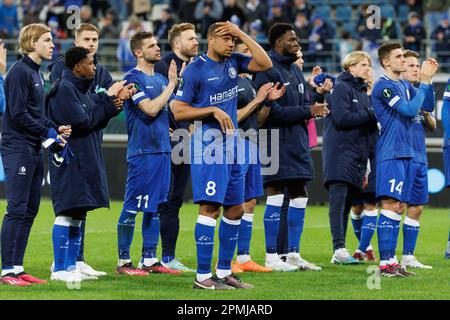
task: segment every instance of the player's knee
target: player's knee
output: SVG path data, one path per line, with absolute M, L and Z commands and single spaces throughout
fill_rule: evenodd
M 423 210 L 423 206 L 422 205 L 418 205 L 416 206 L 412 206 L 408 207 L 407 216 L 412 219 L 418 221 L 420 218 Z
M 123 210 L 120 216 L 118 223 L 118 225 L 130 226 L 134 226 L 135 224 L 135 220 L 137 212 L 127 210 Z
M 356 216 L 360 216 L 362 214 L 363 208 L 361 205 L 355 205 L 351 207 L 351 212 Z
M 244 212 L 249 213 L 253 213 L 256 205 L 256 199 L 252 199 L 250 200 L 245 202 L 244 205 Z

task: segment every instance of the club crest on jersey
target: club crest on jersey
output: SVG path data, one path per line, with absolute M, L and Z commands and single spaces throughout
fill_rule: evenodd
M 298 90 L 300 94 L 303 94 L 304 92 L 304 87 L 303 83 L 300 83 L 298 86 Z
M 390 98 L 392 95 L 392 91 L 388 88 L 384 88 L 386 89 L 383 89 L 382 93 L 383 97 L 388 98 Z
M 235 79 L 237 76 L 237 71 L 234 67 L 230 67 L 229 70 L 229 75 L 231 79 Z

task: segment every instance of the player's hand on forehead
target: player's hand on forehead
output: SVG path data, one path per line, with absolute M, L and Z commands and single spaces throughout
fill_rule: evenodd
M 243 31 L 236 25 L 232 23 L 229 21 L 225 22 L 219 22 L 217 23 L 219 26 L 216 30 L 217 35 L 221 37 L 224 36 L 229 35 L 233 37 L 234 38 L 239 38 Z

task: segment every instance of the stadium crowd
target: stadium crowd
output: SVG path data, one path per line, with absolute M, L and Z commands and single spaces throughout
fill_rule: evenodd
M 136 32 L 141 30 L 153 32 L 159 40 L 167 41 L 168 30 L 179 21 L 193 23 L 198 31 L 201 39 L 205 39 L 207 28 L 213 22 L 229 20 L 237 25 L 259 42 L 267 44 L 267 33 L 271 25 L 277 22 L 286 22 L 293 23 L 302 45 L 306 60 L 305 71 L 310 71 L 315 64 L 320 62 L 322 66 L 330 71 L 338 72 L 340 64 L 348 52 L 360 49 L 376 55 L 376 49 L 382 41 L 400 39 L 405 47 L 423 54 L 433 49 L 441 63 L 442 71 L 450 70 L 450 25 L 448 13 L 448 1 L 432 0 L 372 0 L 371 5 L 379 5 L 381 12 L 380 28 L 370 29 L 365 21 L 373 12 L 367 10 L 369 6 L 366 1 L 354 0 L 254 0 L 247 1 L 237 0 L 199 0 L 117 1 L 113 0 L 93 1 L 86 0 L 56 1 L 26 0 L 19 5 L 13 0 L 2 0 L 0 4 L 0 38 L 7 39 L 17 38 L 20 28 L 32 22 L 42 22 L 50 26 L 55 39 L 65 40 L 73 36 L 73 30 L 69 29 L 65 22 L 70 13 L 66 10 L 71 6 L 79 6 L 81 22 L 98 25 L 102 39 L 111 39 L 116 41 L 104 43 L 103 58 L 117 56 L 122 66 L 122 71 L 128 71 L 135 62 L 134 57 L 129 53 L 127 39 Z M 62 42 L 54 50 L 54 58 L 66 51 L 71 46 Z M 336 58 L 337 64 L 331 64 L 334 52 L 340 52 L 340 59 Z M 167 43 L 161 48 L 164 52 L 170 50 Z
M 32 225 L 39 209 L 43 171 L 42 147 L 48 148 L 53 207 L 56 216 L 52 234 L 54 259 L 50 279 L 67 282 L 95 279 L 106 274 L 89 266 L 84 260 L 84 235 L 88 212 L 109 205 L 107 181 L 101 148 L 103 130 L 112 118 L 125 112 L 128 132 L 127 160 L 128 168 L 123 208 L 117 223 L 118 274 L 136 276 L 160 273 L 196 272 L 193 287 L 197 289 L 251 289 L 253 285 L 241 281 L 236 273 L 309 270 L 319 272 L 322 268 L 302 258 L 300 246 L 308 200 L 307 183 L 315 178 L 310 147 L 316 145 L 314 119 L 324 118 L 323 151 L 324 186 L 329 192 L 329 215 L 332 240 L 332 264 L 350 265 L 378 260 L 370 241 L 377 231 L 380 275 L 387 277 L 415 276 L 406 267 L 432 269 L 414 256 L 423 207 L 428 201 L 427 164 L 424 129 L 434 130 L 435 95 L 432 80 L 439 67 L 440 57 L 427 59 L 421 43 L 427 35 L 416 11 L 408 12 L 403 32 L 404 43 L 386 41 L 399 36 L 387 20 L 383 22 L 384 35 L 366 26 L 369 20 L 363 5 L 358 37 L 372 41 L 367 48 L 348 45 L 342 60 L 342 72 L 336 77 L 326 71 L 318 51 L 332 51 L 325 39 L 334 38 L 334 28 L 322 11 L 325 2 L 317 2 L 315 9 L 302 1 L 248 2 L 245 10 L 234 1 L 173 2 L 152 25 L 153 33 L 145 30 L 141 23 L 150 17 L 151 7 L 147 2 L 123 2 L 95 1 L 88 5 L 79 1 L 51 2 L 37 12 L 38 1 L 24 1 L 27 25 L 20 27 L 13 1 L 4 0 L 1 9 L 4 36 L 17 37 L 22 57 L 8 70 L 0 102 L 5 105 L 2 126 L 1 153 L 6 175 L 7 213 L 4 217 L 1 232 L 2 283 L 15 286 L 26 286 L 48 282 L 25 272 L 23 261 Z M 190 174 L 195 202 L 200 206 L 194 234 L 197 252 L 197 271 L 182 264 L 175 252 L 179 226 L 178 216 Z M 104 31 L 121 37 L 120 57 L 129 56 L 122 82 L 114 82 L 108 69 L 98 61 L 99 39 L 105 37 Z M 251 259 L 250 248 L 256 199 L 266 194 L 264 224 L 266 257 L 264 267 Z M 446 186 L 450 186 L 450 81 L 445 88 L 443 109 Z M 143 212 L 142 229 L 143 238 L 142 255 L 136 268 L 129 253 L 138 212 Z M 184 138 L 192 145 L 188 160 L 176 165 L 171 150 L 186 142 L 169 139 L 179 129 L 187 134 Z M 65 7 L 82 5 L 81 24 L 72 32 L 61 27 L 68 18 Z M 271 167 L 257 156 L 262 149 L 276 147 L 279 166 L 275 172 L 262 174 Z M 73 45 L 61 58 L 54 59 L 56 47 L 51 40 L 59 36 L 74 37 Z M 346 247 L 346 234 L 349 217 L 360 245 L 352 255 Z M 211 268 L 216 222 L 219 218 L 219 249 L 215 276 Z M 45 93 L 40 68 L 44 60 L 49 61 L 51 88 Z M 264 146 L 256 135 L 257 130 L 280 133 L 279 140 L 269 139 Z M 404 211 L 402 260 L 397 260 L 397 242 Z M 0 80 L 6 68 L 6 52 L 0 42 Z M 308 59 L 315 65 L 309 78 L 305 79 L 303 67 Z M 158 41 L 168 38 L 167 54 L 162 56 Z M 171 16 L 178 7 L 179 16 L 190 13 L 181 24 Z M 215 157 L 211 164 L 202 149 L 212 147 Z M 114 19 L 128 19 L 129 25 L 121 31 Z M 207 39 L 206 53 L 199 51 L 199 37 Z M 161 262 L 156 254 L 160 233 L 163 247 Z M 269 47 L 263 48 L 258 42 L 258 35 L 266 38 Z M 308 40 L 305 48 L 297 40 L 302 32 Z M 373 74 L 376 62 L 384 72 L 380 77 Z M 448 12 L 441 13 L 442 21 L 448 25 Z M 242 136 L 236 127 L 254 133 Z M 207 134 L 214 134 L 213 142 L 204 140 Z M 407 1 L 408 8 L 417 5 L 414 1 Z M 124 16 L 116 18 L 112 8 Z M 352 34 L 344 36 L 351 44 Z M 257 34 L 250 29 L 258 25 Z M 33 23 L 42 19 L 47 24 Z

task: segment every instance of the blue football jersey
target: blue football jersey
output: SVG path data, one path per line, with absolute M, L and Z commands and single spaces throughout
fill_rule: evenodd
M 215 106 L 227 113 L 233 121 L 235 128 L 238 128 L 237 117 L 238 79 L 239 74 L 248 72 L 247 66 L 252 58 L 239 53 L 234 53 L 222 62 L 218 62 L 211 59 L 205 54 L 199 56 L 186 67 L 176 94 L 176 99 L 187 103 L 193 107 L 200 108 Z M 212 116 L 202 120 L 202 125 L 203 131 L 210 129 L 216 129 L 221 130 L 220 124 Z
M 154 73 L 154 75 L 149 75 L 135 68 L 129 71 L 124 78 L 129 83 L 134 83 L 138 86 L 138 90 L 129 100 L 125 101 L 124 106 L 126 117 L 128 137 L 127 159 L 137 155 L 158 153 L 171 152 L 171 148 L 169 134 L 169 126 L 168 105 L 164 106 L 155 117 L 151 117 L 142 111 L 138 106 L 139 102 L 145 99 L 155 99 L 164 91 L 169 81 L 162 75 L 158 73 Z
M 450 78 L 449 78 L 446 85 L 444 95 L 443 93 L 443 97 L 444 103 L 446 100 L 448 104 L 450 101 Z M 445 133 L 445 129 L 444 132 L 444 148 L 450 146 L 450 140 L 449 142 L 450 137 L 448 137 Z M 445 112 L 444 110 L 441 111 Z
M 377 142 L 376 155 L 376 159 L 377 163 L 390 159 L 411 158 L 414 156 L 412 136 L 412 118 L 403 116 L 397 109 L 403 102 L 411 100 L 411 92 L 415 90 L 410 83 L 404 80 L 394 81 L 385 76 L 382 76 L 374 85 L 371 102 L 379 124 L 380 134 Z

